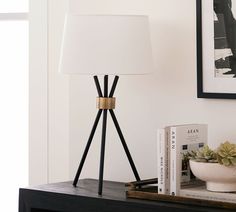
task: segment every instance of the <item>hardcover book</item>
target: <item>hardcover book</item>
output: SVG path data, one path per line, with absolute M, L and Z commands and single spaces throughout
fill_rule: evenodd
M 170 154 L 169 147 L 169 131 L 165 128 L 161 128 L 163 129 L 158 129 L 157 134 L 157 143 L 158 161 L 158 193 L 163 194 L 169 194 L 170 181 L 169 178 L 169 159 L 170 161 L 169 152 Z
M 170 131 L 170 195 L 179 195 L 180 189 L 182 185 L 194 184 L 196 180 L 195 176 L 191 173 L 188 158 L 187 159 L 188 152 L 195 151 L 204 146 L 207 142 L 207 125 L 203 124 L 192 124 L 188 125 L 184 125 L 174 126 L 169 127 Z

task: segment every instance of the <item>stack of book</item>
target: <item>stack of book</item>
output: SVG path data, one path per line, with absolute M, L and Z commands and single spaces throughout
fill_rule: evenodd
M 188 155 L 191 151 L 195 151 L 204 146 L 207 142 L 207 125 L 203 124 L 187 124 L 189 125 L 184 125 L 168 126 L 158 130 L 157 135 L 158 157 L 158 193 L 161 194 L 172 195 L 176 196 L 181 194 L 181 189 L 186 186 L 202 184 L 191 172 L 189 165 Z

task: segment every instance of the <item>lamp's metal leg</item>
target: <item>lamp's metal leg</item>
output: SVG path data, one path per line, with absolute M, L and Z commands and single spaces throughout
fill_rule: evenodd
M 97 90 L 99 97 L 102 97 L 103 96 L 100 85 L 99 81 L 97 76 L 94 76 L 94 80 Z
M 109 96 L 110 98 L 113 97 L 115 91 L 119 78 L 118 76 L 115 76 L 111 89 Z
M 107 109 L 104 109 L 103 112 L 103 117 L 102 134 L 101 147 L 100 164 L 99 175 L 99 179 L 98 194 L 100 195 L 102 194 L 103 184 L 103 177 L 104 167 L 105 149 L 106 132 L 107 122 Z M 104 78 L 104 96 L 105 98 L 108 97 L 108 75 L 105 75 Z
M 97 127 L 100 117 L 102 113 L 102 110 L 99 110 L 98 112 L 93 126 L 91 132 L 86 146 L 80 163 L 75 177 L 73 183 L 74 186 L 76 186 L 78 182 L 79 177 L 81 173 L 83 166 L 89 150 L 91 143 Z M 97 90 L 99 97 L 101 97 L 103 96 L 102 93 L 99 81 L 97 76 L 94 76 L 94 80 Z
M 103 118 L 102 135 L 101 149 L 100 162 L 99 177 L 99 181 L 98 194 L 100 195 L 102 194 L 103 184 L 103 179 L 104 167 L 105 151 L 105 145 L 106 135 L 107 119 L 107 110 L 103 110 Z
M 80 175 L 86 158 L 94 135 L 100 118 L 102 113 L 102 110 L 99 110 L 98 112 L 93 126 L 91 132 L 86 146 L 84 152 L 79 166 L 75 177 L 73 183 L 74 186 L 76 186 Z
M 115 114 L 113 110 L 109 110 L 110 113 L 113 121 L 117 130 L 118 133 L 124 149 L 128 158 L 130 164 L 134 174 L 137 181 L 140 181 L 140 178 L 134 163 L 130 153 L 127 145 L 124 138 L 123 134 L 121 130 L 118 122 L 116 118 Z

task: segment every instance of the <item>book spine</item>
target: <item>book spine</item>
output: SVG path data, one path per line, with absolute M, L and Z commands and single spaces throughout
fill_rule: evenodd
M 166 128 L 165 129 L 165 190 L 166 190 L 165 194 L 169 195 L 170 193 L 170 128 L 168 127 Z
M 175 196 L 178 193 L 177 188 L 178 183 L 177 180 L 177 171 L 178 173 L 177 166 L 177 151 L 176 134 L 176 127 L 171 127 L 170 130 L 170 194 Z
M 165 170 L 164 166 L 165 144 L 165 130 L 163 129 L 158 129 L 157 134 L 157 142 L 158 160 L 158 193 L 163 194 L 165 194 Z

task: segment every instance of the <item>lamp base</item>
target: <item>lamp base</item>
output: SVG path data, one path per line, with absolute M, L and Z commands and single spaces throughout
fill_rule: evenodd
M 73 184 L 76 187 L 85 161 L 91 144 L 98 124 L 102 113 L 103 113 L 102 136 L 101 143 L 100 166 L 99 173 L 99 177 L 98 194 L 102 196 L 103 182 L 104 165 L 105 147 L 106 136 L 107 120 L 107 111 L 109 111 L 119 136 L 124 149 L 131 167 L 137 181 L 141 180 L 138 173 L 132 158 L 120 127 L 114 112 L 113 110 L 115 107 L 115 98 L 113 97 L 114 93 L 119 77 L 117 76 L 116 75 L 110 92 L 108 96 L 108 75 L 104 75 L 104 96 L 102 93 L 99 81 L 97 76 L 94 76 L 94 79 L 97 90 L 99 95 L 97 105 L 98 109 L 99 109 L 96 117 L 86 146 L 79 165 L 76 175 L 74 179 Z

